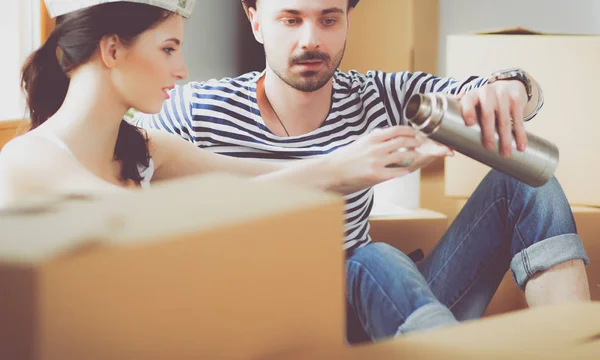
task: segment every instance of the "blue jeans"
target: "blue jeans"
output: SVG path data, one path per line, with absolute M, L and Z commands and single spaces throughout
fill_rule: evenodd
M 506 272 L 510 269 L 517 285 L 522 289 L 534 274 L 569 260 L 582 259 L 587 265 L 589 261 L 577 232 L 573 216 L 561 186 L 554 178 L 542 187 L 533 188 L 497 171 L 491 171 L 480 184 L 437 245 L 423 260 L 415 264 L 406 255 L 386 244 L 372 243 L 355 251 L 346 261 L 347 285 L 347 340 L 351 343 L 381 339 L 416 330 L 439 327 L 482 316 Z

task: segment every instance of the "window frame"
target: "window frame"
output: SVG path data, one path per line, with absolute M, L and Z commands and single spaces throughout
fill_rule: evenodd
M 44 0 L 20 0 L 20 23 L 26 31 L 21 31 L 20 42 L 20 48 L 17 53 L 21 64 L 24 62 L 29 54 L 38 48 L 48 37 L 54 27 L 55 21 L 49 17 Z M 12 118 L 0 117 L 0 151 L 6 142 L 16 135 L 24 132 L 27 128 L 28 118 Z M 25 111 L 23 116 L 27 117 Z

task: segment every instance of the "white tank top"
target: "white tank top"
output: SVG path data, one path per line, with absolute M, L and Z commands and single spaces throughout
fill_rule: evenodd
M 153 176 L 154 172 L 154 163 L 151 157 L 149 160 L 149 166 L 145 167 L 141 165 L 138 165 L 138 170 L 141 176 L 140 186 L 145 189 L 150 188 L 150 182 Z M 59 138 L 55 135 L 50 133 L 35 134 L 48 140 L 58 147 L 66 151 L 75 157 L 75 156 L 68 146 Z

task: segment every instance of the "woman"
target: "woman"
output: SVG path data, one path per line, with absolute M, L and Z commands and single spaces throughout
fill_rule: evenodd
M 128 109 L 135 108 L 146 113 L 158 113 L 176 81 L 186 78 L 187 72 L 180 49 L 183 42 L 183 17 L 190 8 L 190 2 L 166 1 L 151 5 L 135 1 L 105 1 L 101 4 L 86 7 L 58 0 L 45 0 L 49 9 L 63 12 L 57 19 L 56 27 L 43 46 L 30 56 L 22 70 L 22 83 L 30 110 L 31 130 L 7 144 L 0 155 L 0 206 L 33 195 L 105 192 L 147 185 L 151 182 L 214 171 L 257 177 L 263 180 L 286 181 L 333 191 L 350 192 L 411 172 L 433 158 L 420 156 L 414 150 L 420 143 L 413 131 L 396 127 L 378 131 L 320 159 L 298 161 L 285 164 L 232 158 L 213 154 L 198 148 L 176 136 L 161 132 L 146 132 L 127 123 L 123 118 Z M 409 161 L 414 163 L 410 167 L 396 168 L 389 165 Z M 397 152 L 400 147 L 411 148 L 411 152 Z M 70 8 L 57 10 L 60 5 Z

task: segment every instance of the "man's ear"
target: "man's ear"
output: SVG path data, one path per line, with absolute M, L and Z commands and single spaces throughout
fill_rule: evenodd
M 114 35 L 107 35 L 100 40 L 99 47 L 101 58 L 105 66 L 109 68 L 114 68 L 118 64 L 119 60 L 123 57 L 123 53 L 124 47 L 118 36 Z
M 253 34 L 256 40 L 260 43 L 264 45 L 259 17 L 256 8 L 252 7 L 248 9 L 247 13 L 252 28 Z
M 347 21 L 349 27 L 351 21 L 352 15 L 354 11 L 354 7 L 349 7 L 348 11 L 347 12 Z

